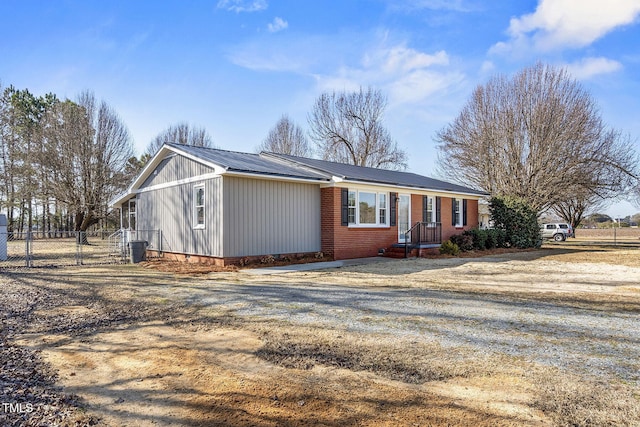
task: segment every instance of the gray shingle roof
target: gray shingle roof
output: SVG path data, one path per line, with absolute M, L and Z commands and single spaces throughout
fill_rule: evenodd
M 174 149 L 222 167 L 229 171 L 277 176 L 329 181 L 334 176 L 345 180 L 431 190 L 478 195 L 485 195 L 486 193 L 463 186 L 412 173 L 373 168 L 273 153 L 266 153 L 256 154 L 174 144 L 166 144 Z
M 316 159 L 312 159 L 272 153 L 265 153 L 265 155 L 277 157 L 327 173 L 331 175 L 347 180 L 387 184 L 397 186 L 410 187 L 451 192 L 457 192 L 469 194 L 486 195 L 486 193 L 463 186 L 408 172 L 395 171 L 389 170 L 358 166 Z
M 166 144 L 179 151 L 181 151 L 208 162 L 221 166 L 229 171 L 270 175 L 277 176 L 310 179 L 316 179 L 322 181 L 327 181 L 331 178 L 324 173 L 312 171 L 308 169 L 293 165 L 288 165 L 262 156 L 258 154 L 236 152 L 217 149 L 190 146 L 174 144 Z

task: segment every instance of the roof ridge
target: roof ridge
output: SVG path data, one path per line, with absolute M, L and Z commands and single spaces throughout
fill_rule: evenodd
M 186 144 L 172 143 L 165 143 L 165 145 L 171 146 L 178 149 L 183 147 L 215 151 L 231 153 L 245 155 L 259 156 L 260 153 L 254 153 L 230 150 L 214 147 L 197 146 L 193 145 Z
M 289 158 L 310 160 L 323 162 L 335 165 L 355 167 L 374 170 L 380 171 L 378 170 L 386 171 L 404 173 L 410 173 L 415 174 L 414 172 L 410 172 L 399 170 L 380 168 L 381 167 L 364 166 L 330 160 L 321 159 L 306 157 L 283 154 L 273 153 L 274 154 L 288 157 Z
M 315 172 L 325 174 L 331 176 L 337 176 L 330 171 L 316 167 L 310 165 L 296 160 L 294 159 L 302 159 L 315 160 L 317 159 L 308 158 L 297 156 L 293 156 L 279 153 L 271 152 L 267 152 L 263 151 L 260 154 L 268 158 L 273 158 L 281 161 L 291 165 Z M 345 178 L 342 175 L 341 178 Z

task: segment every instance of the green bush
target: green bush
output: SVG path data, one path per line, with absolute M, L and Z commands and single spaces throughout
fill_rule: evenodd
M 527 248 L 540 247 L 542 242 L 539 227 L 537 220 L 537 212 L 530 207 L 524 200 L 518 198 L 508 197 L 504 198 L 494 197 L 490 200 L 489 206 L 492 220 L 495 228 L 504 231 L 504 245 L 508 247 Z
M 471 236 L 472 240 L 473 250 L 483 250 L 487 249 L 487 238 L 488 236 L 486 230 L 485 230 L 475 228 L 470 230 L 465 231 L 463 234 Z
M 450 240 L 446 240 L 446 241 L 442 243 L 439 249 L 440 254 L 443 254 L 456 256 L 460 253 L 460 249 L 457 244 L 454 243 Z
M 486 233 L 486 249 L 502 248 L 506 247 L 506 234 L 504 230 L 500 229 L 493 229 L 484 230 Z
M 461 234 L 454 235 L 450 237 L 451 242 L 457 245 L 460 251 L 464 252 L 474 250 L 483 250 L 513 246 L 506 241 L 506 231 L 502 229 L 472 229 L 465 231 Z
M 461 234 L 457 234 L 450 237 L 451 242 L 457 245 L 460 251 L 467 252 L 465 251 L 470 251 L 474 249 L 474 244 L 473 237 L 465 232 Z

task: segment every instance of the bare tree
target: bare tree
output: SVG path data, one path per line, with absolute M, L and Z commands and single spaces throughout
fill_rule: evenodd
M 454 121 L 438 133 L 440 171 L 450 179 L 475 186 L 495 196 L 516 196 L 524 199 L 539 212 L 567 200 L 572 200 L 576 194 L 587 194 L 605 198 L 622 193 L 637 175 L 637 159 L 630 140 L 617 131 L 606 128 L 591 97 L 565 70 L 539 63 L 518 73 L 512 78 L 498 76 L 477 87 L 459 115 Z
M 594 194 L 585 193 L 581 194 L 575 194 L 573 198 L 561 201 L 553 205 L 550 210 L 571 225 L 574 230 L 582 223 L 586 215 L 590 212 L 595 212 L 601 209 L 605 204 L 605 199 L 602 198 Z
M 127 163 L 134 153 L 128 130 L 115 111 L 104 101 L 98 102 L 92 93 L 83 91 L 78 98 L 77 103 L 71 101 L 59 102 L 48 116 L 48 125 L 45 131 L 47 143 L 46 155 L 48 159 L 45 165 L 49 167 L 55 183 L 53 194 L 57 201 L 65 204 L 74 217 L 74 230 L 85 231 L 108 214 L 107 203 L 126 186 L 124 173 Z
M 194 127 L 185 122 L 181 122 L 170 126 L 157 135 L 148 145 L 145 150 L 145 154 L 152 156 L 166 143 L 170 143 L 200 147 L 205 147 L 214 148 L 213 139 L 204 128 Z
M 274 127 L 271 129 L 262 143 L 258 146 L 257 151 L 267 151 L 273 153 L 288 154 L 292 156 L 305 157 L 311 157 L 313 153 L 302 128 L 294 123 L 286 114 L 283 114 Z
M 399 170 L 406 168 L 407 156 L 392 139 L 390 133 L 382 124 L 382 120 L 387 101 L 380 91 L 369 88 L 364 92 L 361 88 L 358 92 L 346 93 L 323 93 L 316 101 L 312 111 L 308 117 L 310 128 L 310 137 L 316 143 L 318 151 L 323 159 L 362 166 Z
M 265 139 L 257 148 L 258 152 L 264 151 L 303 157 L 309 157 L 313 154 L 311 147 L 305 136 L 304 131 L 290 119 L 287 115 L 283 115 L 276 124 L 270 131 Z

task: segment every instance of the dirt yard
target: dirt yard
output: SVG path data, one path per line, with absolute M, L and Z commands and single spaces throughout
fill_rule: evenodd
M 4 364 L 0 378 L 6 385 L 2 402 L 30 404 L 31 411 L 0 410 L 0 425 L 44 425 L 167 426 L 308 426 L 463 426 L 640 425 L 640 250 L 634 243 L 622 247 L 590 246 L 573 239 L 565 244 L 547 244 L 543 250 L 472 257 L 388 261 L 356 267 L 270 275 L 252 275 L 249 271 L 219 272 L 196 275 L 175 274 L 136 266 L 19 270 L 0 275 L 4 353 L 19 361 Z M 28 356 L 31 366 L 20 370 Z

